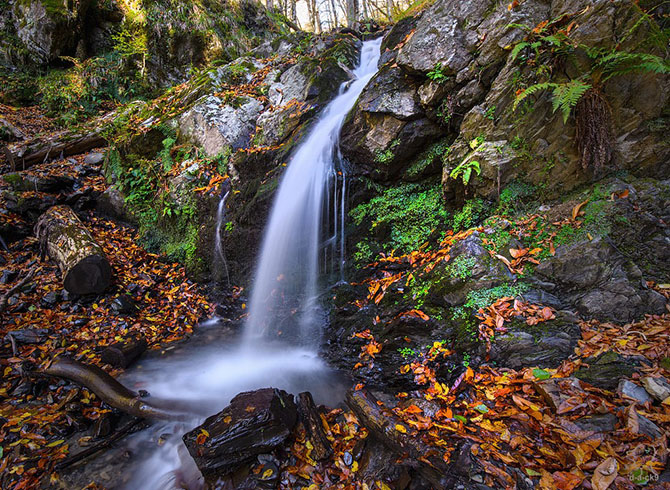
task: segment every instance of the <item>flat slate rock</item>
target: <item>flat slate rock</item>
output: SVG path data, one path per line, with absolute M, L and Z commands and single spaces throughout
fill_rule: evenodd
M 298 415 L 297 408 L 292 395 L 274 388 L 265 388 L 254 391 L 241 393 L 231 400 L 231 404 L 219 413 L 206 419 L 204 423 L 184 435 L 183 439 L 191 455 L 205 478 L 209 481 L 232 472 L 258 455 L 268 453 L 284 442 L 291 432 L 296 423 Z

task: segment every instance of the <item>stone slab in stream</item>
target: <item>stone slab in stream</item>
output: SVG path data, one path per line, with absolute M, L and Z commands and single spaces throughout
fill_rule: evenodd
M 217 414 L 206 419 L 204 423 L 182 436 L 186 446 L 206 480 L 210 481 L 230 473 L 260 454 L 268 453 L 284 442 L 291 432 L 296 423 L 298 415 L 297 408 L 292 395 L 274 388 L 266 388 L 239 394 L 232 399 L 230 405 Z

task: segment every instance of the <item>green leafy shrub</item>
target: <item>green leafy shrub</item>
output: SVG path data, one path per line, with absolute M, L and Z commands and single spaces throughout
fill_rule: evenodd
M 469 183 L 473 172 L 480 176 L 481 172 L 481 167 L 479 162 L 475 160 L 470 160 L 466 159 L 453 169 L 450 173 L 450 178 L 457 180 L 460 178 L 462 180 L 463 184 L 467 186 Z
M 77 123 L 82 119 L 96 114 L 105 108 L 106 104 L 122 103 L 146 93 L 146 88 L 136 73 L 124 71 L 121 66 L 121 61 L 117 54 L 112 53 L 101 57 L 93 58 L 81 62 L 73 58 L 63 58 L 73 64 L 71 68 L 54 70 L 36 81 L 39 88 L 40 104 L 48 115 L 56 118 L 57 122 L 63 125 Z

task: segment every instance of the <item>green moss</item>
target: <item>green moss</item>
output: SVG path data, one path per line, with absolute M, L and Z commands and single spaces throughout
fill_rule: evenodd
M 408 168 L 405 173 L 405 176 L 410 180 L 418 179 L 433 165 L 446 156 L 451 150 L 446 140 L 443 140 L 432 145 L 418 156 Z
M 482 220 L 488 208 L 487 204 L 480 198 L 475 198 L 467 201 L 464 205 L 461 210 L 454 214 L 453 221 L 453 229 L 456 231 L 465 230 L 474 226 Z
M 7 183 L 11 185 L 13 189 L 20 189 L 23 184 L 23 180 L 22 176 L 18 173 L 9 173 L 11 174 L 6 174 L 2 176 L 3 180 Z
M 355 225 L 367 228 L 366 237 L 357 246 L 357 256 L 359 263 L 372 260 L 377 253 L 396 251 L 396 253 L 405 253 L 419 248 L 426 243 L 431 235 L 436 231 L 445 230 L 448 222 L 448 213 L 442 202 L 440 185 L 410 184 L 403 184 L 385 190 L 378 196 L 354 208 L 350 213 Z
M 514 181 L 507 185 L 502 191 L 500 195 L 498 207 L 498 213 L 505 215 L 511 215 L 524 210 L 526 205 L 536 192 L 536 187 L 528 183 Z
M 68 9 L 69 2 L 62 0 L 18 0 L 17 5 L 29 6 L 34 3 L 41 3 L 49 16 L 56 19 L 59 18 L 65 18 L 73 16 L 73 10 Z
M 463 280 L 471 277 L 473 268 L 477 264 L 477 260 L 475 257 L 466 255 L 460 255 L 447 265 L 447 272 L 451 275 L 458 278 Z
M 477 311 L 490 305 L 502 297 L 510 297 L 514 298 L 529 290 L 529 286 L 524 283 L 507 283 L 502 285 L 487 289 L 474 290 L 469 292 L 466 298 L 466 301 L 462 307 L 476 311 Z

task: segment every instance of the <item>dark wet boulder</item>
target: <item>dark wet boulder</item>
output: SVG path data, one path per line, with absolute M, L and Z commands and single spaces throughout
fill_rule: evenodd
M 298 412 L 292 396 L 284 391 L 272 388 L 266 388 L 242 393 L 233 398 L 230 405 L 217 414 L 206 419 L 204 423 L 184 435 L 183 439 L 190 453 L 206 480 L 212 482 L 234 471 L 260 454 L 266 454 L 284 442 L 291 432 L 297 420 Z
M 555 319 L 532 326 L 522 321 L 513 321 L 510 325 L 506 325 L 507 331 L 494 337 L 491 343 L 490 358 L 501 366 L 516 369 L 527 367 L 540 366 L 553 368 L 572 355 L 580 337 L 580 330 L 575 317 L 567 312 L 558 312 Z
M 647 313 L 662 313 L 665 308 L 665 297 L 645 286 L 640 269 L 625 257 L 605 239 L 597 238 L 591 241 L 587 240 L 564 246 L 558 248 L 555 256 L 544 261 L 536 268 L 537 275 L 544 280 L 557 284 L 558 288 L 554 293 L 567 302 L 575 306 L 579 313 L 585 317 L 606 321 L 628 322 L 636 319 Z
M 616 390 L 620 380 L 623 378 L 630 378 L 641 366 L 639 359 L 632 357 L 623 356 L 612 351 L 608 351 L 596 357 L 588 358 L 584 360 L 584 365 L 575 373 L 575 377 L 596 387 L 612 391 Z

